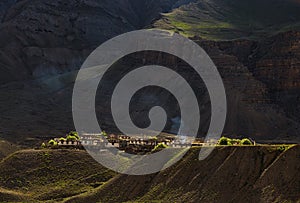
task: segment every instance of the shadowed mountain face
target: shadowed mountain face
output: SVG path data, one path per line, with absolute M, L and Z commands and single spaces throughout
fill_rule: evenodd
M 299 28 L 300 12 L 299 14 L 300 6 L 299 1 L 285 0 L 204 0 L 200 0 L 184 6 L 169 13 L 165 14 L 163 18 L 154 23 L 154 27 L 163 28 L 176 31 L 189 36 L 197 35 L 207 39 L 220 40 L 228 40 L 239 38 L 243 38 L 260 39 L 264 37 L 272 35 L 276 33 L 293 29 Z
M 81 0 L 53 1 L 41 0 L 27 1 L 23 0 L 13 4 L 13 1 L 1 2 L 0 17 L 2 20 L 0 27 L 0 59 L 1 63 L 0 72 L 0 84 L 11 81 L 24 79 L 28 78 L 54 75 L 77 69 L 88 54 L 95 48 L 103 42 L 108 39 L 119 34 L 142 28 L 151 23 L 154 19 L 158 18 L 160 13 L 168 11 L 172 8 L 180 5 L 186 1 L 170 0 L 164 0 L 158 1 L 148 0 L 144 1 L 130 0 L 107 0 L 102 1 L 90 0 Z
M 106 1 L 86 0 L 48 1 L 44 0 L 12 2 L 14 1 L 0 2 L 0 16 L 2 20 L 0 30 L 0 136 L 18 142 L 31 141 L 34 137 L 56 136 L 74 129 L 72 118 L 71 104 L 72 90 L 77 71 L 82 63 L 92 50 L 106 40 L 121 33 L 152 26 L 180 31 L 184 34 L 194 34 L 202 37 L 213 38 L 218 35 L 225 39 L 241 37 L 263 36 L 280 31 L 282 27 L 294 26 L 298 22 L 297 3 L 286 1 L 261 1 L 228 1 L 199 1 L 163 0 L 118 0 Z M 287 32 L 259 40 L 209 41 L 198 38 L 194 38 L 209 54 L 218 68 L 224 81 L 228 99 L 228 118 L 224 134 L 249 136 L 259 140 L 299 140 L 300 116 L 299 96 L 300 46 L 300 34 L 296 32 Z M 152 105 L 168 106 L 167 110 L 171 116 L 168 121 L 167 131 L 173 128 L 172 119 L 176 118 L 177 106 L 171 97 L 163 98 L 160 90 L 148 90 L 138 98 L 135 98 L 133 102 L 137 110 L 133 109 L 133 117 L 138 125 L 142 125 L 145 120 L 145 109 Z M 143 59 L 129 58 L 120 62 L 116 74 L 126 70 L 133 65 L 145 65 L 145 59 L 160 63 L 186 75 L 187 80 L 196 85 L 199 83 L 199 78 L 195 77 L 187 65 L 171 57 L 158 56 L 149 53 L 141 56 Z M 209 120 L 209 99 L 200 86 L 197 93 L 201 103 L 206 105 L 202 110 L 201 136 L 205 133 Z M 109 107 L 98 103 L 97 112 L 105 116 L 99 122 L 109 130 L 114 124 L 109 113 Z M 237 25 L 239 29 L 221 29 L 225 22 Z M 104 85 L 109 91 L 117 78 L 111 77 Z M 109 104 L 109 95 L 104 95 L 99 99 Z M 268 4 L 271 17 L 263 17 Z M 162 17 L 160 12 L 172 12 Z M 201 27 L 203 22 L 208 23 L 209 27 Z M 222 24 L 210 25 L 217 20 Z M 177 23 L 174 28 L 173 22 Z

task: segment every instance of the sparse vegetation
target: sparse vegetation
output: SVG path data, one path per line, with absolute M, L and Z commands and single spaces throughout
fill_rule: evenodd
M 245 138 L 246 139 L 242 139 L 241 142 L 242 145 L 253 145 L 253 144 L 249 139 Z
M 296 21 L 300 19 L 299 11 L 298 13 L 299 8 L 287 1 L 281 1 L 281 6 L 266 4 L 267 1 L 230 1 L 224 1 L 211 0 L 207 1 L 198 1 L 197 5 L 189 7 L 182 7 L 173 10 L 169 13 L 163 14 L 162 18 L 154 22 L 154 27 L 173 31 L 189 37 L 196 36 L 210 40 L 229 40 L 241 38 L 256 39 L 260 39 L 266 36 L 271 36 L 282 31 L 299 30 L 299 23 Z M 289 16 L 293 16 L 293 21 L 287 17 Z
M 58 143 L 54 140 L 53 139 L 51 140 L 47 143 L 51 146 L 56 146 Z
M 63 142 L 67 140 L 67 139 L 62 137 L 62 138 L 59 139 L 60 142 Z
M 79 139 L 75 136 L 69 135 L 68 135 L 66 139 L 67 141 L 74 142 Z
M 0 178 L 0 183 L 5 187 L 17 192 L 28 201 L 29 197 L 26 196 L 30 190 L 30 198 L 44 202 L 49 201 L 58 202 L 64 200 L 80 198 L 91 195 L 99 195 L 94 191 L 104 191 L 97 200 L 109 200 L 113 197 L 116 203 L 121 199 L 117 190 L 110 194 L 111 189 L 105 190 L 110 179 L 117 174 L 103 167 L 95 162 L 86 152 L 78 150 L 56 150 L 44 149 L 42 150 L 26 150 L 14 153 L 3 161 L 0 167 L 0 171 L 4 178 Z M 147 194 L 137 199 L 141 202 L 149 202 L 143 200 L 156 200 L 160 202 L 158 197 L 154 195 L 160 192 L 161 198 L 170 199 L 174 198 L 178 193 L 182 195 L 184 192 L 179 190 L 175 192 L 169 188 L 158 191 L 154 185 Z M 195 172 L 202 166 L 198 159 L 199 148 L 192 148 L 179 164 L 183 167 L 195 167 Z M 286 150 L 295 145 L 271 145 L 273 151 L 268 151 L 268 147 L 260 146 L 259 151 L 263 151 L 264 156 L 257 156 L 262 160 L 266 157 L 274 157 L 269 159 L 274 159 L 281 154 L 278 151 L 286 153 Z M 241 140 L 222 137 L 218 142 L 229 145 L 233 143 L 240 143 L 240 145 L 245 145 L 252 144 L 251 140 L 246 138 Z M 219 196 L 212 191 L 202 191 L 208 201 L 213 200 Z M 168 178 L 169 174 L 176 174 L 178 167 L 176 166 L 166 170 L 175 170 L 170 173 L 164 171 L 160 174 L 160 178 Z M 229 147 L 225 149 L 237 154 L 245 152 L 241 147 L 234 148 Z M 169 147 L 163 143 L 159 143 L 153 151 L 153 153 Z M 215 149 L 222 155 L 224 148 Z M 15 164 L 13 168 L 8 168 L 6 165 Z M 114 186 L 123 190 L 123 186 L 118 187 Z M 50 140 L 53 145 L 54 140 Z M 238 156 L 232 156 L 233 159 Z M 231 164 L 225 164 L 230 167 Z M 121 180 L 126 182 L 126 179 Z M 189 199 L 184 199 L 188 202 Z M 199 167 L 196 165 L 200 163 Z M 253 150 L 257 150 L 255 147 Z M 177 157 L 173 157 L 175 160 Z
M 218 142 L 218 145 L 231 145 L 230 139 L 226 137 L 221 137 Z
M 55 139 L 51 139 L 48 143 L 47 145 L 44 143 L 42 143 L 41 148 L 47 148 L 47 146 L 50 147 L 51 148 L 56 146 L 61 143 L 67 142 L 71 142 L 73 143 L 80 139 L 80 138 L 77 132 L 75 131 L 71 131 L 71 132 L 67 134 L 65 138 L 63 137 L 62 137 L 58 139 L 57 138 Z
M 0 181 L 0 202 L 5 202 L 2 198 L 1 187 L 5 187 L 9 191 L 20 194 L 20 197 L 24 197 L 24 201 L 15 201 L 18 202 L 61 202 L 64 198 L 72 196 L 92 190 L 101 183 L 105 183 L 116 174 L 102 166 L 95 161 L 84 151 L 74 151 L 70 150 L 58 151 L 54 151 L 47 149 L 42 150 L 25 150 L 17 152 L 6 159 L 0 165 L 0 170 L 1 174 Z M 34 200 L 29 199 L 29 195 Z
M 77 138 L 75 139 L 77 140 L 81 139 L 80 138 L 78 134 L 78 132 L 74 131 L 69 132 L 67 135 L 67 139 L 69 136 Z
M 254 145 L 250 139 L 246 138 L 242 139 L 243 140 L 237 139 L 232 139 L 225 137 L 221 137 L 218 142 L 218 145 L 230 146 L 232 145 L 239 146 L 243 145 L 247 146 Z
M 152 151 L 153 152 L 157 152 L 162 150 L 166 148 L 168 148 L 168 146 L 167 145 L 163 143 L 158 143 L 160 144 L 156 145 Z
M 44 148 L 46 148 L 46 144 L 44 143 L 42 143 L 41 146 L 42 150 Z
M 285 146 L 278 146 L 277 149 L 279 152 L 283 152 L 288 148 Z
M 114 178 L 113 181 L 107 183 L 92 192 L 73 197 L 70 197 L 70 202 L 140 202 L 199 202 L 199 198 L 204 202 L 229 202 L 233 197 L 238 202 L 245 202 L 245 196 L 251 202 L 259 201 L 264 202 L 271 198 L 276 198 L 279 200 L 274 202 L 282 202 L 293 194 L 294 200 L 290 202 L 296 202 L 299 197 L 298 190 L 292 190 L 288 187 L 292 185 L 297 185 L 298 175 L 297 169 L 298 163 L 293 156 L 297 150 L 294 150 L 286 156 L 280 156 L 280 153 L 269 153 L 266 146 L 260 146 L 256 147 L 249 147 L 249 150 L 242 147 L 215 148 L 214 155 L 202 162 L 198 160 L 199 152 L 198 148 L 190 149 L 181 161 L 159 173 L 147 176 L 133 176 L 121 175 Z M 265 187 L 271 187 L 274 192 L 268 191 L 261 197 L 252 194 L 261 194 Z M 249 187 L 245 188 L 244 185 L 239 185 L 242 178 Z M 289 181 L 278 181 L 278 176 L 282 176 Z M 194 191 L 200 184 L 204 187 L 202 189 Z M 229 180 L 225 174 L 234 174 Z M 242 192 L 236 190 L 240 188 L 244 188 Z M 190 187 L 184 187 L 188 182 Z M 261 152 L 264 156 L 262 156 L 257 152 Z M 261 176 L 260 181 L 256 179 Z M 237 186 L 232 188 L 232 184 Z M 261 177 L 262 172 L 265 174 Z M 216 175 L 219 179 L 215 179 Z M 213 176 L 210 174 L 214 172 Z M 127 193 L 131 194 L 129 197 Z
M 287 150 L 293 146 L 295 145 L 279 145 L 281 146 L 277 146 L 276 149 L 277 151 L 282 152 L 286 151 Z
M 102 131 L 100 134 L 101 136 L 108 137 L 108 135 L 106 131 Z

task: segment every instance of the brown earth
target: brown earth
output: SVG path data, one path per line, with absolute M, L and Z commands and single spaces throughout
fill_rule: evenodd
M 17 151 L 21 149 L 20 146 L 17 145 L 9 142 L 5 140 L 0 140 L 0 160 L 6 157 L 16 151 Z
M 65 150 L 25 150 L 19 151 L 9 156 L 0 162 L 0 202 L 6 201 L 13 202 L 62 202 L 66 203 L 97 202 L 217 202 L 260 202 L 265 203 L 300 202 L 300 178 L 298 173 L 300 169 L 300 146 L 284 145 L 241 147 L 236 146 L 228 147 L 217 147 L 207 159 L 202 161 L 198 160 L 199 148 L 192 148 L 179 162 L 163 171 L 152 175 L 138 176 L 119 175 L 103 167 L 92 159 L 85 151 Z
M 262 202 L 266 203 L 285 202 L 300 202 L 300 177 L 298 173 L 300 169 L 300 146 L 295 146 L 285 151 L 276 146 L 272 147 L 270 146 L 260 147 L 218 147 L 205 161 L 198 161 L 198 148 L 193 149 L 177 164 L 165 170 L 153 175 L 141 176 L 134 176 L 120 175 L 114 178 L 107 183 L 94 191 L 71 198 L 65 202 L 71 203 L 90 202 L 198 202 Z

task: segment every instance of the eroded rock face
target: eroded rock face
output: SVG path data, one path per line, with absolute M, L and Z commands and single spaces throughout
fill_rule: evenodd
M 300 33 L 291 31 L 292 32 L 283 33 L 269 39 L 259 45 L 257 52 L 253 53 L 252 65 L 250 68 L 255 77 L 267 85 L 270 90 L 270 98 L 274 101 L 291 117 L 299 122 L 300 118 L 300 79 Z
M 269 134 L 267 131 L 273 131 L 285 137 L 294 133 L 296 138 L 299 128 L 300 108 L 299 104 L 300 98 L 299 74 L 300 68 L 299 58 L 300 50 L 300 33 L 295 31 L 290 32 L 282 33 L 258 42 L 247 40 L 239 40 L 223 42 L 209 42 L 200 40 L 200 44 L 207 50 L 219 69 L 226 85 L 229 100 L 235 99 L 239 101 L 228 106 L 231 108 L 237 108 L 241 105 L 246 105 L 246 109 L 229 111 L 228 128 L 241 133 L 248 131 L 258 135 L 263 132 Z M 232 95 L 231 90 L 237 91 Z M 261 124 L 258 120 L 264 121 Z M 234 117 L 235 116 L 240 113 L 240 116 Z M 236 123 L 236 128 L 232 126 Z
M 205 49 L 216 65 L 223 79 L 226 90 L 228 102 L 228 110 L 227 121 L 224 132 L 226 134 L 239 136 L 240 135 L 252 137 L 259 140 L 282 140 L 291 141 L 299 139 L 298 134 L 300 116 L 296 113 L 300 110 L 298 103 L 299 99 L 298 92 L 300 87 L 296 86 L 292 88 L 276 89 L 272 81 L 276 81 L 279 84 L 289 84 L 292 79 L 280 73 L 285 72 L 289 75 L 293 75 L 295 81 L 300 75 L 295 74 L 294 70 L 300 67 L 287 65 L 283 67 L 272 66 L 264 72 L 260 73 L 257 71 L 265 68 L 260 64 L 266 57 L 270 57 L 273 61 L 285 59 L 285 51 L 277 51 L 263 52 L 269 49 L 269 46 L 274 47 L 279 46 L 275 43 L 283 41 L 286 45 L 286 49 L 294 49 L 294 55 L 289 58 L 296 61 L 298 52 L 294 48 L 297 41 L 294 37 L 298 34 L 288 32 L 259 42 L 244 40 L 217 42 L 194 39 L 199 45 Z M 202 121 L 209 121 L 209 98 L 201 81 L 191 69 L 188 65 L 173 57 L 165 57 L 161 55 L 155 55 L 149 54 L 138 57 L 143 59 L 145 63 L 135 60 L 127 59 L 122 70 L 126 70 L 126 68 L 136 64 L 147 65 L 146 59 L 165 66 L 172 68 L 185 77 L 189 84 L 195 87 L 201 108 Z M 140 100 L 134 105 L 141 110 L 133 112 L 133 118 L 137 118 L 138 124 L 144 122 L 143 118 L 148 116 L 143 113 L 143 108 L 138 106 L 148 103 Z M 168 105 L 172 106 L 173 110 L 171 114 L 178 110 L 177 104 L 165 98 L 159 98 L 163 106 Z M 203 135 L 208 126 L 207 122 L 201 122 L 199 134 Z M 159 91 L 154 92 L 148 91 L 144 95 L 158 95 Z M 278 78 L 269 77 L 273 72 L 277 73 Z M 155 101 L 151 99 L 150 103 Z M 107 85 L 108 90 L 110 85 Z
M 287 32 L 271 38 L 260 44 L 258 51 L 254 54 L 255 60 L 255 64 L 252 68 L 254 73 L 256 77 L 265 82 L 274 90 L 282 91 L 296 89 L 300 87 L 300 47 L 300 32 Z
M 37 78 L 45 76 L 61 74 L 72 70 L 79 69 L 80 65 L 91 51 L 103 42 L 108 39 L 119 34 L 134 30 L 143 28 L 160 15 L 161 12 L 167 11 L 173 7 L 186 3 L 176 0 L 166 0 L 156 1 L 148 0 L 144 1 L 130 0 L 105 0 L 101 1 L 91 0 L 72 0 L 62 1 L 56 0 L 52 1 L 42 0 L 27 1 L 23 0 L 16 3 L 12 1 L 8 2 L 1 2 L 0 18 L 3 18 L 0 30 L 0 59 L 2 64 L 0 68 L 0 83 L 31 78 Z

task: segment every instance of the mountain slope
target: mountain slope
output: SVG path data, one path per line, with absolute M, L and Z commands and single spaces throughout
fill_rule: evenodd
M 248 136 L 259 141 L 298 142 L 300 125 L 299 108 L 299 76 L 298 72 L 300 68 L 298 56 L 300 52 L 300 34 L 296 32 L 288 32 L 259 42 L 247 40 L 219 42 L 193 39 L 207 51 L 219 70 L 224 82 L 228 100 L 228 117 L 224 133 L 230 136 Z M 33 145 L 39 143 L 41 139 L 47 139 L 65 134 L 68 131 L 74 129 L 72 118 L 71 102 L 73 85 L 76 75 L 76 71 L 47 77 L 31 81 L 9 83 L 0 87 L 0 91 L 3 98 L 0 102 L 1 114 L 0 119 L 3 124 L 1 127 L 2 137 L 13 142 L 23 143 L 27 140 L 28 145 Z M 151 54 L 140 54 L 133 58 L 128 58 L 118 65 L 116 69 L 112 69 L 111 75 L 104 85 L 108 93 L 114 89 L 113 85 L 119 78 L 115 76 L 127 71 L 133 65 L 140 66 L 154 62 L 172 68 L 186 77 L 190 84 L 196 86 L 196 93 L 199 98 L 199 102 L 207 107 L 209 100 L 205 95 L 202 88 L 200 79 L 194 75 L 188 65 L 171 57 L 163 57 Z M 146 97 L 136 98 L 135 111 L 133 111 L 133 117 L 138 124 L 147 121 L 145 114 L 148 105 L 164 105 L 170 114 L 171 118 L 176 117 L 176 103 L 168 101 L 168 96 L 164 97 L 159 90 L 145 91 Z M 109 131 L 115 129 L 110 112 L 109 100 L 111 95 L 98 95 L 102 100 L 97 107 L 97 112 L 103 116 L 99 117 L 100 125 Z M 202 108 L 201 118 L 204 122 L 199 135 L 203 137 L 209 118 L 209 108 Z M 168 119 L 168 128 L 172 125 L 172 119 Z M 152 100 L 143 99 L 151 95 Z
M 279 32 L 300 28 L 300 5 L 298 1 L 284 0 L 204 0 L 200 0 L 195 3 L 191 3 L 174 10 L 172 12 L 165 14 L 163 18 L 154 23 L 153 27 L 157 27 L 172 30 L 190 36 L 196 35 L 207 39 L 222 40 L 227 40 L 239 38 L 243 38 L 260 39 L 264 37 L 272 35 Z
M 115 173 L 103 167 L 90 157 L 85 151 L 63 150 L 23 150 L 10 155 L 0 162 L 0 200 L 1 202 L 5 200 L 13 202 L 25 201 L 32 202 L 43 202 L 51 200 L 54 202 L 60 201 L 64 198 L 83 193 L 88 191 L 103 184 L 115 175 Z
M 268 203 L 295 202 L 300 201 L 300 196 L 299 192 L 300 182 L 298 173 L 300 169 L 300 146 L 282 146 L 225 147 L 217 147 L 207 159 L 203 161 L 198 160 L 199 147 L 193 148 L 179 162 L 167 169 L 156 174 L 141 176 L 132 176 L 117 174 L 103 167 L 97 163 L 84 151 L 64 150 L 24 150 L 15 153 L 0 162 L 0 201 L 17 202 L 62 202 L 66 203 L 97 202 L 196 202 L 264 202 Z
M 0 26 L 0 84 L 16 80 L 30 79 L 45 76 L 55 75 L 79 68 L 86 56 L 96 47 L 106 40 L 119 34 L 142 28 L 158 17 L 160 13 L 168 11 L 172 8 L 187 2 L 186 1 L 172 0 L 162 0 L 158 1 L 148 0 L 143 1 L 131 0 L 105 0 L 101 1 L 91 0 L 71 0 L 61 1 L 55 0 L 50 2 L 46 0 L 36 0 L 30 1 L 24 0 L 13 3 L 3 2 L 2 22 Z
M 5 141 L 7 140 L 1 140 L 0 138 L 0 160 L 2 160 L 2 159 L 16 151 L 20 150 L 20 147 L 12 143 Z
M 198 149 L 194 148 L 186 155 L 184 159 L 172 167 L 153 175 L 143 176 L 132 176 L 120 175 L 114 178 L 105 185 L 94 191 L 71 198 L 65 202 L 71 203 L 92 202 L 195 202 L 271 202 L 275 203 L 286 202 L 300 202 L 300 196 L 299 191 L 300 185 L 300 181 L 298 173 L 300 166 L 299 164 L 300 146 L 295 146 L 283 152 L 279 147 L 270 147 L 222 147 L 215 149 L 213 153 L 204 161 L 198 162 Z
M 240 24 L 240 30 L 249 29 L 246 25 L 250 21 L 269 30 L 267 23 L 271 22 L 279 26 L 287 23 L 291 25 L 297 22 L 296 4 L 289 1 L 271 0 L 269 12 L 277 12 L 279 5 L 282 11 L 264 20 L 263 11 L 268 1 L 261 1 L 262 8 L 258 1 L 208 0 L 204 1 L 166 0 L 145 0 L 97 1 L 93 0 L 63 1 L 23 1 L 4 3 L 6 9 L 3 15 L 0 32 L 0 137 L 12 142 L 35 146 L 43 140 L 64 135 L 67 131 L 74 130 L 72 118 L 72 90 L 77 71 L 81 64 L 93 49 L 107 39 L 119 34 L 144 27 L 148 27 L 154 20 L 160 17 L 160 12 L 169 12 L 173 9 L 170 15 L 176 14 L 178 20 L 183 26 L 183 31 L 189 31 L 184 28 L 185 22 L 192 23 L 202 23 L 203 19 L 213 22 L 217 19 L 222 23 L 227 22 L 229 14 L 239 16 L 232 23 Z M 192 39 L 200 44 L 209 54 L 219 70 L 224 81 L 228 99 L 228 117 L 224 133 L 230 136 L 248 136 L 257 140 L 299 142 L 300 110 L 299 104 L 300 36 L 299 32 L 286 32 L 258 40 L 207 41 L 197 37 Z M 167 67 L 172 67 L 181 74 L 186 74 L 186 78 L 197 86 L 202 81 L 192 73 L 187 65 L 171 57 L 163 57 L 149 54 L 141 56 L 143 60 L 130 59 L 119 67 L 115 74 L 125 71 L 134 64 L 142 66 L 145 58 L 153 60 L 151 64 L 160 62 Z M 176 103 L 160 97 L 160 91 L 147 91 L 148 97 L 137 99 L 136 107 L 139 111 L 133 115 L 137 123 L 147 122 L 146 106 L 154 103 L 166 106 L 171 116 L 176 116 Z M 115 130 L 114 122 L 109 114 L 110 107 L 100 104 L 97 108 L 97 112 L 106 116 L 99 121 L 108 131 Z M 209 120 L 209 109 L 204 108 L 202 118 L 204 122 L 200 136 L 206 135 L 205 129 Z M 205 97 L 201 88 L 196 86 L 196 94 L 207 108 L 210 98 Z M 173 121 L 169 118 L 166 130 L 170 130 Z M 198 36 L 205 37 L 201 29 L 195 31 Z M 214 30 L 221 30 L 217 27 L 206 31 L 213 35 Z M 109 80 L 106 85 L 108 91 L 113 87 Z M 109 100 L 109 95 L 104 95 L 105 103 Z M 255 9 L 255 16 L 248 12 Z M 229 36 L 235 36 L 229 28 Z M 242 31 L 241 36 L 250 37 Z M 113 76 L 110 81 L 117 80 Z

